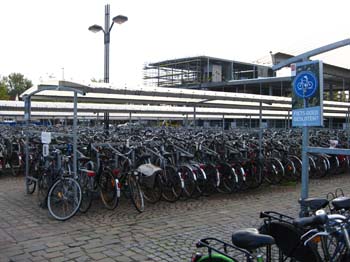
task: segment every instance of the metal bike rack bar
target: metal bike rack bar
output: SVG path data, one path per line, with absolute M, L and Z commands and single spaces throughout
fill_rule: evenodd
M 43 91 L 49 90 L 64 91 L 69 91 L 74 92 L 74 101 L 73 99 L 74 104 L 73 113 L 74 111 L 73 118 L 74 116 L 73 123 L 73 135 L 65 134 L 59 134 L 70 137 L 73 137 L 73 171 L 76 176 L 77 172 L 77 97 L 78 93 L 81 95 L 85 95 L 85 92 L 71 87 L 61 86 L 45 86 L 47 87 L 42 87 L 32 93 L 26 94 L 23 98 L 25 102 L 24 114 L 24 118 L 26 123 L 27 130 L 29 130 L 30 121 L 31 117 L 31 99 L 34 95 Z M 25 172 L 26 180 L 25 178 L 26 193 L 29 193 L 28 180 L 36 180 L 34 177 L 30 176 L 29 171 L 29 134 L 27 134 L 25 141 Z

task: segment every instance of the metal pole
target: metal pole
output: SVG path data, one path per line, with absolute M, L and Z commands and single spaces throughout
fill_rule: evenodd
M 105 83 L 109 83 L 109 56 L 110 34 L 109 26 L 110 24 L 110 5 L 108 4 L 106 5 L 105 6 L 105 20 L 104 39 L 104 81 Z M 109 112 L 105 112 L 104 114 L 105 124 L 105 130 L 109 130 Z
M 109 29 L 110 19 L 110 5 L 108 4 L 106 5 L 105 6 L 105 19 L 104 38 L 104 81 L 105 83 L 109 83 L 109 53 L 110 35 Z
M 28 179 L 29 173 L 29 133 L 30 132 L 26 133 L 25 144 L 25 174 L 26 178 L 25 181 L 26 193 L 29 194 L 29 182 L 28 184 L 29 177 Z M 31 114 L 31 98 L 30 96 L 26 96 L 25 99 L 25 113 L 24 117 L 26 122 L 26 130 L 29 131 L 29 126 Z
M 261 161 L 263 157 L 262 154 L 262 139 L 263 135 L 262 124 L 262 101 L 260 101 L 259 104 L 259 158 Z M 262 93 L 262 85 L 260 82 L 260 96 Z
M 347 118 L 346 130 L 348 143 L 348 148 L 350 148 L 350 107 L 348 107 Z
M 186 123 L 186 129 L 188 129 L 188 120 L 189 122 L 188 117 L 188 112 L 186 115 L 186 120 L 185 125 Z
M 302 185 L 301 200 L 305 199 L 308 197 L 309 185 L 308 186 L 309 180 L 308 172 L 309 162 L 307 150 L 308 146 L 309 135 L 308 128 L 309 127 L 306 126 L 302 127 Z M 301 205 L 301 209 L 300 216 L 302 217 L 304 216 L 306 211 L 306 207 L 303 205 Z
M 262 139 L 263 135 L 262 120 L 262 103 L 260 100 L 259 113 L 259 159 L 261 160 L 263 156 L 262 155 Z
M 287 124 L 289 130 L 290 128 L 290 112 L 288 109 L 288 121 Z
M 194 106 L 194 128 L 196 128 L 196 106 Z
M 222 120 L 222 133 L 224 133 L 225 127 L 225 116 L 223 113 Z
M 308 148 L 309 136 L 309 131 L 307 126 L 303 126 L 302 129 L 302 176 L 301 181 L 302 179 L 301 192 L 301 199 L 303 200 L 307 198 L 308 197 L 309 187 L 308 182 L 309 184 L 309 175 L 308 170 L 309 166 L 308 151 L 307 153 Z M 302 217 L 306 216 L 307 208 L 301 201 L 301 207 L 299 216 Z M 308 105 L 307 101 L 307 98 L 304 98 L 304 107 L 305 109 Z M 303 91 L 305 95 L 305 87 Z M 305 59 L 302 60 L 305 61 Z
M 75 176 L 77 176 L 77 92 L 74 92 L 74 108 L 73 125 L 73 171 Z

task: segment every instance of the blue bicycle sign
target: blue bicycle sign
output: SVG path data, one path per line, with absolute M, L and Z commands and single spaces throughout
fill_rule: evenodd
M 318 82 L 316 77 L 312 72 L 308 71 L 301 71 L 295 78 L 293 83 L 294 89 L 296 95 L 302 98 L 308 98 L 314 95 L 316 91 L 318 86 Z

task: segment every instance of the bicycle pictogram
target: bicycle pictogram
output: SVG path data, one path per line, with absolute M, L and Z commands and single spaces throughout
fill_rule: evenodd
M 304 72 L 300 72 L 296 77 L 294 81 L 294 90 L 297 96 L 301 97 L 302 98 L 308 98 L 314 95 L 316 91 L 317 87 L 317 79 L 315 75 L 311 72 L 305 71 Z

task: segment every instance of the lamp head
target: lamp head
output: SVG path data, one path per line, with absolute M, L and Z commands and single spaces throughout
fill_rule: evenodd
M 116 16 L 112 19 L 114 23 L 121 24 L 127 21 L 128 21 L 128 17 L 121 15 L 117 15 L 119 16 Z
M 103 28 L 100 26 L 95 24 L 95 25 L 90 26 L 88 29 L 93 32 L 95 33 L 101 31 L 103 31 Z

